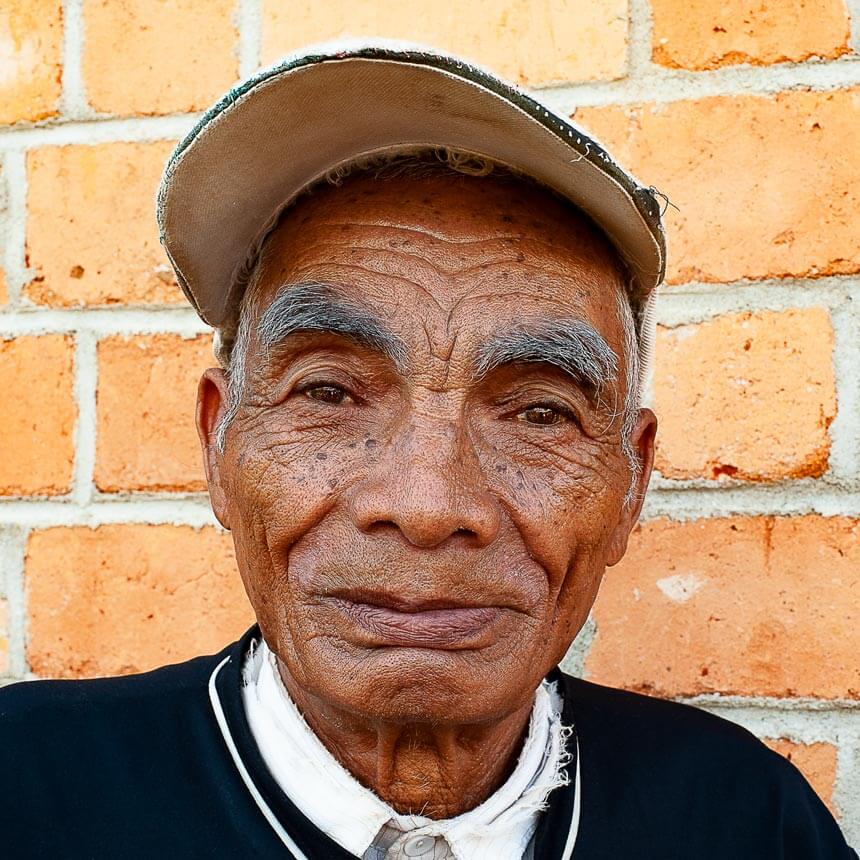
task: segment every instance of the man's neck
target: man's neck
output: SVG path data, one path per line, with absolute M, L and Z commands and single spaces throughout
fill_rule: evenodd
M 450 818 L 476 807 L 501 786 L 513 770 L 526 735 L 531 708 L 530 704 L 494 722 L 479 724 L 397 724 L 360 718 L 309 694 L 297 684 L 282 661 L 277 659 L 280 676 L 289 694 L 310 727 L 328 750 L 355 778 L 398 812 L 419 814 L 434 819 Z

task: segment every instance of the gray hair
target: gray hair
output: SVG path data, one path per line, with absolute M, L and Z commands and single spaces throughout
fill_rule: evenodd
M 626 507 L 636 500 L 636 488 L 641 470 L 641 465 L 633 445 L 633 433 L 636 427 L 641 403 L 640 373 L 642 364 L 639 339 L 633 310 L 628 292 L 619 290 L 617 294 L 617 307 L 623 333 L 623 348 L 625 363 L 625 400 L 622 413 L 621 444 L 630 472 L 630 479 L 624 502 Z
M 280 217 L 272 220 L 270 231 L 259 244 L 260 252 L 244 267 L 248 273 L 247 285 L 233 320 L 216 332 L 216 354 L 226 372 L 228 380 L 227 407 L 216 429 L 215 438 L 217 448 L 223 452 L 227 430 L 241 406 L 247 370 L 248 351 L 253 335 L 264 345 L 274 343 L 283 333 L 278 330 L 278 314 L 273 305 L 291 301 L 289 297 L 275 300 L 260 318 L 261 280 L 266 254 L 266 240 L 280 221 Z M 323 184 L 340 185 L 352 174 L 370 174 L 381 181 L 399 177 L 420 178 L 446 172 L 482 177 L 492 173 L 503 176 L 511 176 L 539 185 L 535 180 L 509 167 L 477 154 L 439 147 L 370 155 L 335 168 L 303 192 L 303 196 L 311 194 Z M 632 441 L 640 404 L 641 343 L 637 330 L 638 307 L 634 307 L 632 292 L 626 284 L 617 294 L 617 309 L 623 332 L 626 392 L 622 409 L 621 444 L 630 472 L 630 483 L 624 505 L 633 502 L 640 466 Z M 593 343 L 590 365 L 582 364 L 582 378 L 599 389 L 601 383 L 617 374 L 617 357 L 607 345 L 608 354 Z M 590 367 L 601 369 L 600 378 L 589 379 Z M 619 256 L 625 279 L 629 280 L 625 261 Z M 482 362 L 479 354 L 477 370 L 482 371 Z M 309 297 L 303 293 L 298 299 L 303 301 Z M 620 413 L 616 408 L 613 418 Z M 576 356 L 567 356 L 575 362 Z

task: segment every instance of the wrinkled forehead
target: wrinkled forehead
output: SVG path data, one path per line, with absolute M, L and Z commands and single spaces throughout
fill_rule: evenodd
M 608 318 L 617 318 L 617 295 L 623 281 L 623 266 L 608 240 L 584 215 L 546 189 L 518 177 L 438 174 L 380 178 L 370 175 L 349 176 L 340 186 L 324 185 L 292 205 L 266 240 L 258 272 L 259 308 L 263 309 L 285 284 L 313 281 L 332 283 L 372 303 L 396 304 L 407 317 L 417 310 L 443 314 L 447 326 L 456 321 L 477 324 L 476 309 L 485 317 L 482 328 L 533 313 L 586 317 L 603 329 Z M 607 331 L 610 342 L 617 339 Z
M 600 229 L 576 207 L 530 179 L 509 175 L 470 176 L 453 172 L 405 173 L 380 177 L 365 173 L 349 176 L 337 185 L 321 183 L 287 209 L 267 241 L 267 247 L 290 245 L 292 252 L 301 251 L 303 246 L 328 235 L 331 241 L 387 228 L 414 232 L 413 241 L 463 243 L 463 254 L 469 253 L 469 244 L 483 240 L 489 242 L 533 241 L 540 244 L 549 262 L 554 257 L 579 261 L 620 274 L 624 270 L 619 256 Z

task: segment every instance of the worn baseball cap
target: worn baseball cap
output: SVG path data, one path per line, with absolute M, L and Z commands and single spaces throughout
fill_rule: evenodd
M 573 202 L 600 227 L 628 265 L 632 305 L 637 316 L 641 351 L 647 362 L 651 338 L 646 319 L 650 300 L 665 271 L 665 240 L 658 194 L 620 167 L 594 138 L 528 94 L 471 63 L 429 48 L 379 40 L 369 44 L 328 43 L 291 55 L 238 84 L 208 110 L 175 149 L 166 166 L 157 195 L 157 216 L 161 241 L 174 268 L 181 288 L 202 319 L 217 329 L 233 327 L 249 273 L 266 236 L 286 207 L 304 190 L 334 170 L 370 156 L 436 147 L 468 152 L 501 163 L 536 180 Z

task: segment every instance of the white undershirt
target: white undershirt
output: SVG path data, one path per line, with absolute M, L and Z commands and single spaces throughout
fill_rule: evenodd
M 251 732 L 272 775 L 299 810 L 322 832 L 355 856 L 379 857 L 388 860 L 492 860 L 520 858 L 531 840 L 550 791 L 568 783 L 562 768 L 570 756 L 564 746 L 570 731 L 561 724 L 561 699 L 554 685 L 544 681 L 537 690 L 526 740 L 515 769 L 506 782 L 480 806 L 452 819 L 434 820 L 418 815 L 401 815 L 358 781 L 332 756 L 306 723 L 284 687 L 274 655 L 263 641 L 247 658 L 243 671 L 243 701 Z

